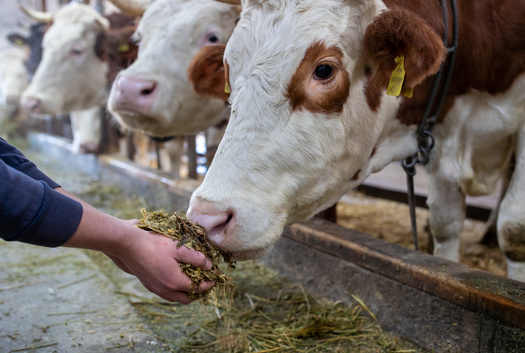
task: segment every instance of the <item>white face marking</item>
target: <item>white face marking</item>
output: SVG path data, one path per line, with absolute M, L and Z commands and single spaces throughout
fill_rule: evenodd
M 233 30 L 238 13 L 235 7 L 208 0 L 184 1 L 158 0 L 148 7 L 138 26 L 135 36 L 140 39 L 138 58 L 131 66 L 121 72 L 113 85 L 108 103 L 109 109 L 120 123 L 132 129 L 143 130 L 154 136 L 164 136 L 197 133 L 227 118 L 228 111 L 221 100 L 195 95 L 188 79 L 188 68 L 193 57 L 203 46 L 226 44 Z M 156 91 L 148 96 L 140 96 L 141 104 L 130 104 L 123 87 L 118 85 L 125 85 L 134 80 L 153 83 Z

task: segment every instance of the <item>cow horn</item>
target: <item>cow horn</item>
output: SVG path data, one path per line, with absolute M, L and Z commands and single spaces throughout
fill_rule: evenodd
M 34 10 L 27 8 L 21 3 L 19 1 L 19 7 L 25 14 L 34 19 L 38 22 L 43 23 L 52 23 L 53 21 L 53 14 L 51 13 Z
M 241 5 L 241 1 L 239 0 L 215 0 L 219 2 L 228 4 L 233 5 Z
M 142 16 L 146 9 L 154 0 L 108 0 L 123 12 L 129 15 L 135 16 L 139 17 Z

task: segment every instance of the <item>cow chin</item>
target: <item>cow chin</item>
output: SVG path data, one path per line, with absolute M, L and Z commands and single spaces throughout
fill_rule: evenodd
M 137 112 L 125 110 L 118 110 L 110 109 L 113 116 L 118 122 L 122 126 L 128 129 L 133 130 L 145 131 L 147 133 L 153 136 L 163 137 L 171 135 L 167 131 L 166 127 L 162 120 L 157 117 L 145 115 Z

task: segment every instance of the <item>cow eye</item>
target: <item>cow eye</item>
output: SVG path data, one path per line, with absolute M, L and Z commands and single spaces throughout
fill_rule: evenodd
M 212 43 L 215 43 L 219 41 L 219 37 L 218 36 L 214 34 L 210 34 L 208 37 L 208 41 Z
M 324 80 L 328 79 L 332 76 L 334 71 L 333 67 L 327 64 L 322 64 L 318 66 L 317 66 L 314 73 L 314 78 L 318 80 Z
M 83 50 L 79 49 L 72 49 L 70 53 L 73 55 L 78 56 L 82 54 L 83 52 Z

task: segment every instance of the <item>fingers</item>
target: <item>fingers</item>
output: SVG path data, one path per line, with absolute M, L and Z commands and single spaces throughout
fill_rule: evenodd
M 194 301 L 194 299 L 189 298 L 188 293 L 202 293 L 209 290 L 213 288 L 216 282 L 202 282 L 198 289 L 193 286 L 188 286 L 187 290 L 167 291 L 160 291 L 150 290 L 154 293 L 158 295 L 164 299 L 173 302 L 177 302 L 183 304 L 188 304 Z
M 165 293 L 154 293 L 156 294 L 162 298 L 168 301 L 173 302 L 177 302 L 183 304 L 188 304 L 194 301 L 194 299 L 189 298 L 187 293 L 185 292 L 169 292 Z
M 198 289 L 194 290 L 195 288 L 193 285 L 191 288 L 192 290 L 190 291 L 197 293 L 201 293 L 206 291 L 209 290 L 215 286 L 215 282 L 213 281 L 211 282 L 203 282 L 200 284 Z
M 204 270 L 211 270 L 212 266 L 211 262 L 207 259 L 205 255 L 201 253 L 194 250 L 189 249 L 182 245 L 176 252 L 175 259 L 179 262 L 190 264 L 196 267 L 200 268 Z

